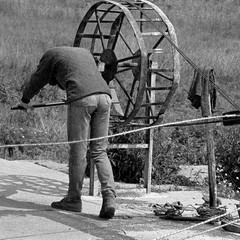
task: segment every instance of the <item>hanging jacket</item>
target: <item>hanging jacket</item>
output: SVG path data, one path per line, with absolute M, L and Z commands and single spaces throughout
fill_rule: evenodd
M 216 106 L 216 98 L 215 79 L 215 73 L 212 67 L 205 67 L 201 70 L 204 74 L 203 76 L 203 74 L 196 70 L 195 69 L 194 74 L 192 82 L 189 90 L 188 97 L 188 98 L 191 102 L 193 107 L 195 107 L 197 110 L 201 105 L 201 97 L 203 89 L 202 90 L 204 75 L 207 75 L 210 81 L 209 84 L 209 91 L 211 102 L 211 109 L 213 110 Z

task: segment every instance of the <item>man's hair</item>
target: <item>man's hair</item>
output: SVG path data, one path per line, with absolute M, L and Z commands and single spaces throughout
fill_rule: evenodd
M 104 50 L 100 57 L 99 61 L 105 63 L 105 67 L 103 73 L 102 71 L 102 76 L 108 84 L 113 79 L 115 74 L 116 74 L 117 70 L 117 60 L 116 56 L 112 50 L 108 49 Z

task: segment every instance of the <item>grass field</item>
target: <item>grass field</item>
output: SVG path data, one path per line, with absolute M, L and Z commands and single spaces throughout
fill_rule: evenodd
M 7 137 L 6 129 L 25 127 L 24 114 L 10 111 L 10 106 L 14 105 L 20 100 L 23 81 L 27 80 L 42 55 L 48 48 L 65 45 L 72 45 L 79 24 L 84 14 L 95 1 L 65 0 L 0 0 L 0 75 L 1 123 L 3 133 L 1 141 L 5 141 L 3 135 Z M 163 10 L 175 27 L 180 48 L 197 66 L 212 66 L 216 72 L 218 85 L 239 105 L 240 71 L 240 30 L 239 26 L 240 18 L 240 0 L 234 0 L 156 0 L 152 1 Z M 31 128 L 36 128 L 42 134 L 37 136 L 39 141 L 44 142 L 48 140 L 57 141 L 66 138 L 65 125 L 65 115 L 61 114 L 63 109 L 59 107 L 54 110 L 39 110 L 29 115 L 29 118 L 34 119 Z M 170 121 L 178 120 L 197 115 L 198 111 L 192 108 L 187 98 L 187 94 L 193 75 L 193 68 L 181 57 L 181 83 L 171 110 L 167 118 Z M 55 100 L 61 98 L 62 92 L 49 88 L 40 94 L 37 99 Z M 220 96 L 218 102 L 219 113 L 234 109 Z M 58 158 L 55 148 L 54 153 L 39 149 L 40 158 Z M 31 158 L 35 156 L 29 151 L 28 155 L 23 157 Z M 59 155 L 64 160 L 66 156 Z
M 43 52 L 52 46 L 72 45 L 77 28 L 84 14 L 94 1 L 58 0 L 41 1 L 33 0 L 1 0 L 0 14 L 1 26 L 0 56 L 1 66 L 0 71 L 1 81 L 7 86 L 11 82 L 19 88 L 24 80 L 29 77 L 29 73 L 33 70 Z M 203 66 L 208 65 L 213 67 L 217 74 L 219 85 L 237 101 L 239 96 L 239 74 L 240 46 L 239 39 L 240 35 L 239 22 L 240 19 L 239 12 L 240 5 L 239 0 L 232 1 L 224 0 L 219 1 L 215 0 L 210 1 L 204 0 L 184 0 L 176 1 L 166 0 L 160 1 L 153 1 L 164 11 L 174 25 L 177 35 L 180 48 L 199 66 Z M 189 85 L 192 78 L 192 70 L 188 63 L 181 59 L 182 70 L 181 71 L 181 89 L 188 90 Z M 11 93 L 10 102 L 17 101 L 19 96 L 13 97 Z M 229 107 L 224 102 L 220 102 L 223 107 Z M 12 93 L 10 88 L 8 91 Z

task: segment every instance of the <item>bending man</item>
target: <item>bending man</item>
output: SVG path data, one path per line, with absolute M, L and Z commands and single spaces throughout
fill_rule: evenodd
M 29 102 L 46 84 L 57 85 L 62 89 L 66 90 L 67 96 L 68 111 L 67 128 L 69 141 L 88 139 L 90 134 L 90 138 L 96 138 L 108 135 L 111 99 L 110 89 L 98 70 L 94 58 L 88 50 L 82 48 L 70 47 L 57 47 L 49 50 L 43 55 L 36 70 L 31 76 L 30 80 L 26 83 L 21 101 L 19 107 L 25 109 L 30 108 Z M 50 205 L 54 208 L 78 212 L 82 211 L 81 193 L 82 189 L 86 166 L 87 141 L 70 144 L 69 162 L 69 184 L 67 196 L 58 202 L 54 202 Z M 96 165 L 101 186 L 101 191 L 103 199 L 102 207 L 99 216 L 102 218 L 113 218 L 115 211 L 115 186 L 112 169 L 111 165 L 106 152 L 108 142 L 107 138 L 90 142 L 90 156 Z

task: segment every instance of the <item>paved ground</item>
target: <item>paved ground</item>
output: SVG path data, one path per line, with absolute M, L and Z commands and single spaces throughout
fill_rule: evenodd
M 164 239 L 199 239 L 227 239 L 232 240 L 240 238 L 240 235 L 224 231 L 222 228 L 202 234 L 200 233 L 216 226 L 206 224 L 181 232 L 180 230 L 194 225 L 197 222 L 163 220 L 154 215 L 151 205 L 156 203 L 161 204 L 168 202 L 181 201 L 184 206 L 191 204 L 202 204 L 202 193 L 197 191 L 178 191 L 146 194 L 144 189 L 138 188 L 133 184 L 117 184 L 117 194 L 118 192 L 116 218 L 109 220 L 103 220 L 97 217 L 101 207 L 101 196 L 96 197 L 88 196 L 88 182 L 86 178 L 83 200 L 83 213 L 74 213 L 54 210 L 49 207 L 52 201 L 60 200 L 67 191 L 68 175 L 55 169 L 51 169 L 26 161 L 11 161 L 0 159 L 0 239 L 31 240 L 47 239 L 51 240 L 56 239 L 60 240 L 72 239 L 90 240 L 99 239 L 125 239 L 152 240 L 173 233 L 177 233 Z M 224 205 L 226 205 L 229 211 L 234 210 L 236 201 L 227 199 L 222 199 Z M 238 213 L 233 213 L 235 218 Z M 200 235 L 191 238 L 196 234 Z

